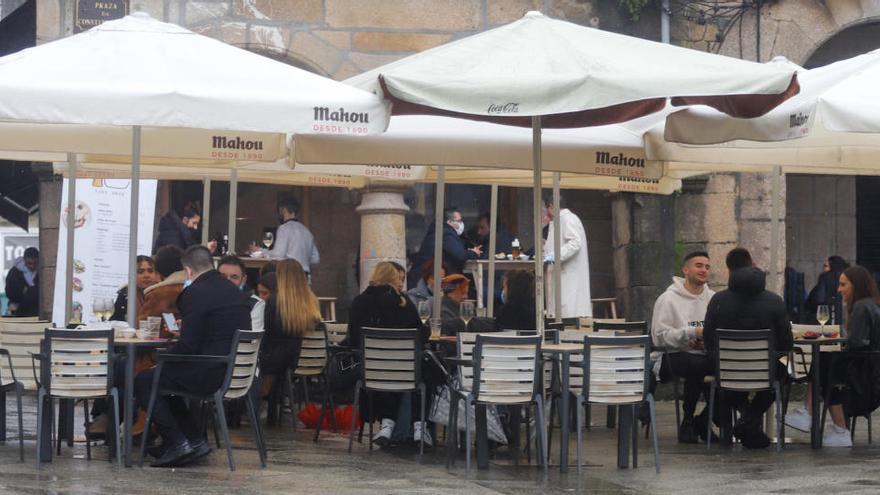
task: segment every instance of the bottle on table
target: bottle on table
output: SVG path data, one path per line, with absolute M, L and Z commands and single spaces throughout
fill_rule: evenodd
M 518 259 L 521 253 L 521 246 L 519 241 L 517 237 L 512 241 L 511 246 L 511 250 L 512 258 L 514 259 Z
M 223 256 L 229 254 L 229 246 L 228 235 L 224 233 L 223 238 L 221 250 Z

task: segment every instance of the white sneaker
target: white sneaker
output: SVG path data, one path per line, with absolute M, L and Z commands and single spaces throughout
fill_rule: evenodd
M 786 414 L 784 418 L 784 422 L 786 425 L 798 430 L 805 432 L 811 432 L 812 420 L 811 414 L 807 411 L 805 407 L 801 406 Z
M 387 418 L 381 420 L 381 426 L 378 432 L 374 434 L 372 441 L 382 446 L 384 446 L 391 442 L 390 441 L 395 425 L 395 421 Z
M 413 428 L 414 432 L 413 439 L 416 443 L 420 442 L 423 432 L 423 423 L 418 421 L 413 423 Z M 424 429 L 424 444 L 429 447 L 433 447 L 433 441 L 429 431 L 426 429 Z
M 829 428 L 825 433 L 823 439 L 823 446 L 828 447 L 852 447 L 852 440 L 850 431 L 848 429 L 831 424 Z

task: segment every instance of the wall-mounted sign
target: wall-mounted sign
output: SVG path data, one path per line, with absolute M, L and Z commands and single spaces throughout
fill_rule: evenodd
M 74 27 L 74 33 L 79 33 L 101 24 L 106 21 L 122 18 L 129 13 L 129 0 L 76 0 L 76 11 Z

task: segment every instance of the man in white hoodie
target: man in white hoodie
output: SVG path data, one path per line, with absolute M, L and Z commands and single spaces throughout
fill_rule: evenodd
M 684 277 L 673 277 L 673 282 L 656 301 L 654 306 L 651 329 L 653 345 L 666 351 L 659 350 L 652 353 L 655 374 L 662 383 L 677 377 L 684 379 L 683 416 L 678 435 L 680 443 L 697 443 L 706 433 L 709 416 L 706 408 L 695 420 L 694 415 L 700 393 L 705 390 L 704 377 L 712 374 L 712 365 L 703 348 L 703 322 L 708 304 L 714 293 L 707 285 L 710 268 L 710 261 L 707 252 L 699 251 L 688 254 L 684 259 L 682 270 Z

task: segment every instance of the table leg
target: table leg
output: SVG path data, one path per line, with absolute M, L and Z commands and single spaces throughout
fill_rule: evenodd
M 631 407 L 618 407 L 618 468 L 629 468 L 629 452 L 630 436 L 632 433 L 632 422 L 633 420 Z
M 6 426 L 6 394 L 5 390 L 0 390 L 0 442 L 5 442 L 7 433 Z
M 510 406 L 510 416 L 512 424 L 510 431 L 511 436 L 509 440 L 509 450 L 513 456 L 514 464 L 518 466 L 521 453 L 520 430 L 518 421 L 522 416 L 522 410 L 521 406 Z M 527 443 L 530 439 L 526 439 Z
M 570 413 L 570 398 L 569 371 L 570 357 L 568 353 L 563 352 L 561 356 L 562 364 L 561 376 L 560 377 L 561 385 L 560 426 L 560 472 L 564 473 L 568 471 L 568 460 L 570 421 L 569 415 Z
M 477 263 L 477 269 L 474 273 L 475 280 L 477 299 L 477 308 L 484 308 L 485 306 L 483 302 L 483 267 L 481 263 Z
M 124 450 L 123 454 L 126 467 L 132 467 L 132 436 L 133 412 L 135 407 L 133 397 L 133 391 L 135 356 L 135 346 L 131 343 L 127 343 L 125 347 L 126 351 L 125 378 L 125 386 L 123 402 L 124 406 L 124 424 L 123 428 L 124 434 L 123 442 Z
M 475 404 L 475 421 L 477 452 L 477 463 L 478 469 L 487 469 L 489 465 L 488 433 L 487 430 L 487 409 L 485 404 Z
M 818 344 L 811 344 L 812 360 L 811 368 L 812 378 L 811 418 L 812 420 L 811 431 L 811 448 L 818 449 L 822 447 L 822 439 L 820 427 L 821 414 L 819 396 L 821 395 L 820 374 L 820 356 Z

